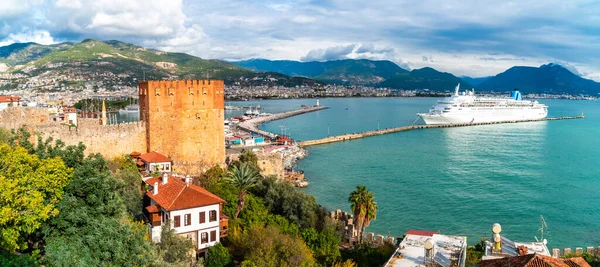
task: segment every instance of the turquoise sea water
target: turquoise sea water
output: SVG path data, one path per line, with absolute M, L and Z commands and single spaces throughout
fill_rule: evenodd
M 550 247 L 592 246 L 600 244 L 600 161 L 600 102 L 556 100 L 540 100 L 549 106 L 549 116 L 578 115 L 584 112 L 587 117 L 582 120 L 552 121 L 453 128 L 416 130 L 308 148 L 310 155 L 298 163 L 298 168 L 304 170 L 311 184 L 305 191 L 316 196 L 319 203 L 330 209 L 350 210 L 347 196 L 358 185 L 366 185 L 375 195 L 379 209 L 377 218 L 367 230 L 382 234 L 400 235 L 410 229 L 438 230 L 445 234 L 467 235 L 471 244 L 476 243 L 480 237 L 490 237 L 492 223 L 502 223 L 504 233 L 509 239 L 525 241 L 539 237 L 540 215 L 544 216 L 548 225 L 545 235 Z M 328 132 L 332 135 L 370 130 L 384 128 L 412 124 L 416 118 L 415 113 L 426 111 L 437 100 L 432 98 L 346 98 L 342 99 L 321 99 L 321 104 L 330 107 L 329 109 L 271 122 L 261 128 L 280 134 L 283 124 L 295 139 L 304 140 L 326 137 Z M 261 103 L 266 112 L 278 112 L 300 108 L 300 104 L 313 105 L 315 100 L 280 100 L 240 103 L 244 105 Z

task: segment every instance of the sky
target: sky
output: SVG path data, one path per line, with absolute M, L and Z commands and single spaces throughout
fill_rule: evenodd
M 285 0 L 280 1 L 232 0 L 37 0 L 0 0 L 0 46 L 18 42 L 33 42 L 48 44 L 92 38 L 102 40 L 118 40 L 160 50 L 187 53 L 204 58 L 234 60 L 256 58 L 319 61 L 352 58 L 390 60 L 407 69 L 430 67 L 460 76 L 482 77 L 498 74 L 513 66 L 539 66 L 550 62 L 557 63 L 584 77 L 600 81 L 600 1 L 575 0 L 567 1 L 543 0 L 497 1 L 422 0 L 416 1 L 390 0 L 357 1 L 353 0 Z

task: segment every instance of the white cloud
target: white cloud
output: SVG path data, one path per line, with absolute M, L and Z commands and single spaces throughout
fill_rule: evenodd
M 85 38 L 114 39 L 165 50 L 185 52 L 206 58 L 235 59 L 253 58 L 320 60 L 347 58 L 389 59 L 407 68 L 429 66 L 459 75 L 482 76 L 495 74 L 515 65 L 537 66 L 550 62 L 565 62 L 575 66 L 582 76 L 599 79 L 600 73 L 595 66 L 600 62 L 600 51 L 596 47 L 600 40 L 600 2 L 592 0 L 549 1 L 525 0 L 516 2 L 443 0 L 405 1 L 328 0 L 324 1 L 302 0 L 277 1 L 215 0 L 190 1 L 176 0 L 58 0 L 54 2 L 39 0 L 2 0 L 0 4 L 0 39 L 5 44 L 11 41 L 37 39 L 45 42 L 62 41 L 79 41 Z
M 56 43 L 48 31 L 38 30 L 34 31 L 29 31 L 13 34 L 11 34 L 6 38 L 0 42 L 0 46 L 5 46 L 14 43 L 18 43 L 33 42 L 46 45 Z

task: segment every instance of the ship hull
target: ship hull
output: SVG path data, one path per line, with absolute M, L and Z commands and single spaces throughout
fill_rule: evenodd
M 508 121 L 515 121 L 541 119 L 547 117 L 547 111 L 540 109 L 527 109 L 523 110 L 518 110 L 498 112 L 482 113 L 456 113 L 434 114 L 424 113 L 418 114 L 426 124 L 448 124 L 471 123 L 499 122 Z

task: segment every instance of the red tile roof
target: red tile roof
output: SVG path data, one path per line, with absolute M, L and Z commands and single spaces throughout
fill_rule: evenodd
M 9 102 L 7 103 L 14 102 L 18 102 L 20 101 L 20 97 L 16 96 L 0 96 L 0 103 L 4 103 Z
M 153 151 L 145 154 L 140 155 L 139 158 L 148 163 L 168 162 L 171 162 L 171 159 L 157 152 Z
M 438 232 L 432 231 L 414 230 L 410 230 L 406 232 L 405 235 L 410 235 L 427 236 L 433 236 L 435 234 L 439 234 L 439 230 Z
M 154 205 L 150 205 L 152 206 L 147 206 L 145 209 L 150 213 L 155 213 L 159 212 L 159 210 L 158 206 Z
M 174 176 L 169 176 L 167 184 L 162 184 L 162 177 L 160 176 L 144 180 L 148 185 L 153 186 L 155 182 L 158 182 L 158 194 L 154 195 L 152 190 L 145 191 L 145 194 L 163 208 L 168 211 L 186 209 L 222 203 L 224 203 L 224 200 L 201 187 L 193 184 L 186 185 L 185 181 L 181 178 Z
M 535 253 L 521 256 L 509 257 L 499 259 L 485 260 L 481 262 L 480 267 L 502 267 L 506 266 L 519 267 L 590 267 L 590 265 L 581 258 L 560 259 Z

